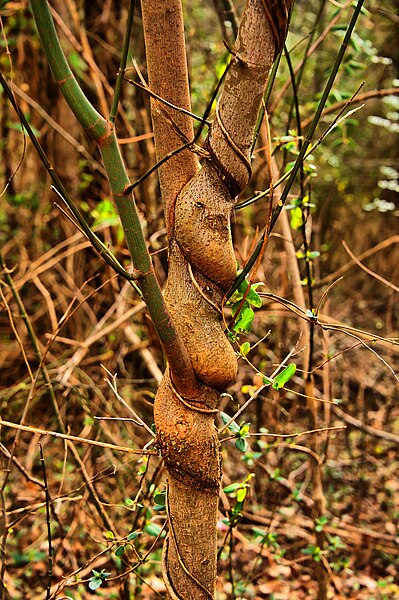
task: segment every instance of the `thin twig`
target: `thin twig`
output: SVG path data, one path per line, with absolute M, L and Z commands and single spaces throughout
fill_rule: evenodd
M 49 600 L 51 592 L 51 586 L 53 570 L 53 560 L 54 552 L 52 544 L 51 521 L 50 508 L 51 500 L 49 492 L 47 479 L 45 462 L 44 458 L 42 445 L 39 440 L 39 445 L 43 478 L 44 486 L 45 497 L 46 517 L 47 528 L 48 550 L 48 564 L 47 577 L 46 600 Z
M 399 292 L 399 287 L 395 286 L 395 285 L 384 278 L 367 267 L 355 256 L 343 239 L 342 244 L 346 251 L 355 263 L 362 269 L 367 273 L 388 287 L 394 290 L 394 291 Z
M 67 440 L 71 442 L 83 443 L 104 448 L 108 448 L 117 451 L 131 454 L 144 455 L 154 455 L 158 456 L 158 453 L 154 451 L 149 451 L 134 449 L 126 447 L 84 438 L 43 429 L 32 426 L 27 426 L 15 423 L 0 419 L 0 426 L 2 426 L 31 433 L 35 433 L 46 436 L 50 436 Z

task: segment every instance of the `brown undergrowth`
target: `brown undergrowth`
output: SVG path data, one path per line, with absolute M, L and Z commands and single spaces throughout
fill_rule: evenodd
M 154 493 L 163 489 L 163 467 L 156 456 L 142 457 L 74 442 L 74 454 L 68 441 L 22 432 L 14 448 L 16 431 L 2 426 L 2 468 L 7 480 L 2 496 L 6 512 L 3 516 L 4 580 L 12 598 L 44 598 L 48 565 L 45 502 L 38 442 L 41 438 L 49 488 L 53 555 L 52 591 L 65 584 L 75 598 L 83 597 L 93 570 L 111 572 L 111 581 L 100 588 L 98 597 L 120 597 L 124 572 L 136 566 L 130 577 L 134 597 L 156 597 L 155 589 L 162 593 L 159 552 L 155 549 L 146 557 L 164 523 L 165 513 L 154 510 Z M 70 232 L 55 208 L 50 210 L 34 249 L 25 214 L 9 204 L 8 221 L 17 223 L 17 234 L 5 244 L 7 267 L 28 315 L 51 380 L 63 422 L 69 434 L 120 446 L 144 447 L 152 436 L 130 419 L 135 419 L 104 379 L 117 372 L 117 393 L 150 425 L 152 421 L 152 403 L 164 361 L 141 302 L 93 254 L 80 234 Z M 340 399 L 339 407 L 323 404 L 319 427 L 346 426 L 345 430 L 321 434 L 323 486 L 327 507 L 319 526 L 328 541 L 321 560 L 327 563 L 336 598 L 394 598 L 396 592 L 398 503 L 397 446 L 399 442 L 397 396 L 397 383 L 381 358 L 394 368 L 398 352 L 382 340 L 371 346 L 380 358 L 368 351 L 360 341 L 338 330 L 316 331 L 315 378 L 318 397 Z M 227 574 L 233 571 L 237 598 L 243 584 L 256 597 L 313 598 L 311 577 L 315 548 L 309 475 L 312 456 L 309 449 L 309 435 L 287 438 L 249 437 L 249 451 L 242 455 L 229 440 L 222 445 L 225 486 L 254 474 L 242 517 L 221 551 L 219 597 L 225 597 Z M 40 366 L 14 296 L 2 275 L 1 417 L 5 420 L 24 423 L 44 429 L 60 431 L 42 374 L 34 381 Z M 331 290 L 319 320 L 324 323 L 385 331 L 394 336 L 397 312 L 390 289 L 376 295 L 374 282 L 356 266 L 351 266 L 351 276 Z M 305 400 L 294 391 L 304 392 L 298 374 L 287 390 L 261 392 L 240 419 L 251 423 L 250 431 L 286 435 L 310 429 Z M 298 341 L 300 319 L 275 300 L 268 299 L 256 314 L 253 332 L 247 339 L 253 344 L 270 330 L 269 337 L 248 355 L 249 361 L 267 376 Z M 260 275 L 277 297 L 290 298 L 290 285 L 285 276 L 285 250 L 277 236 L 270 244 L 272 271 L 265 265 Z M 220 409 L 231 414 L 259 387 L 259 376 L 240 358 L 238 382 L 230 391 L 235 401 L 225 397 Z M 221 493 L 220 545 L 229 529 L 222 519 L 235 504 L 237 498 Z M 114 554 L 132 530 L 141 532 L 134 550 L 126 545 L 127 565 Z M 95 277 L 70 286 L 78 263 Z M 395 272 L 394 245 L 391 265 L 384 263 L 386 272 Z M 108 226 L 102 233 L 111 240 L 117 232 Z M 294 357 L 299 367 L 303 361 L 303 352 Z M 97 417 L 119 417 L 120 421 L 101 420 Z M 353 239 L 352 249 L 366 249 Z M 53 247 L 45 250 L 49 233 Z M 59 243 L 53 242 L 58 229 Z
M 306 369 L 306 352 L 303 341 L 303 314 L 283 300 L 294 300 L 292 265 L 282 232 L 274 231 L 256 278 L 264 283 L 263 307 L 256 311 L 252 332 L 239 338 L 253 347 L 244 359 L 235 343 L 239 370 L 237 381 L 220 400 L 219 409 L 231 416 L 253 396 L 253 400 L 236 422 L 249 424 L 246 453 L 238 451 L 232 430 L 221 433 L 224 476 L 219 505 L 219 559 L 218 598 L 265 598 L 301 600 L 316 598 L 315 566 L 321 565 L 328 577 L 329 597 L 362 600 L 399 598 L 398 575 L 399 476 L 398 471 L 399 419 L 397 373 L 398 349 L 387 340 L 398 337 L 397 291 L 399 260 L 396 214 L 364 213 L 360 204 L 340 198 L 337 206 L 326 192 L 324 205 L 313 214 L 313 247 L 322 253 L 314 262 L 314 292 L 317 302 L 330 284 L 345 276 L 329 290 L 314 326 L 313 391 L 318 407 L 316 422 L 307 405 L 302 371 Z M 166 518 L 165 469 L 152 442 L 153 402 L 165 365 L 159 343 L 144 307 L 127 283 L 114 275 L 55 204 L 43 171 L 28 145 L 20 168 L 1 202 L 1 246 L 5 266 L 1 275 L 0 417 L 5 421 L 55 432 L 78 437 L 80 441 L 1 426 L 1 574 L 4 599 L 87 598 L 93 570 L 109 574 L 95 593 L 100 598 L 161 598 L 165 592 L 161 574 L 161 545 Z M 23 83 L 31 71 L 29 96 L 40 98 L 42 109 L 53 114 L 75 140 L 75 146 L 54 132 L 50 122 L 22 100 L 23 110 L 32 110 L 32 120 L 86 214 L 94 210 L 92 225 L 123 263 L 127 257 L 113 210 L 106 202 L 107 189 L 101 168 L 95 160 L 81 159 L 81 135 L 52 88 L 46 99 L 36 74 L 42 68 L 29 36 L 19 41 L 20 71 L 15 83 Z M 145 94 L 137 95 L 133 131 L 126 113 L 120 113 L 122 137 L 137 139 L 125 154 L 133 181 L 155 161 Z M 166 281 L 165 227 L 160 214 L 160 195 L 154 176 L 139 187 L 138 202 L 145 218 L 150 250 L 160 282 Z M 265 224 L 264 208 L 257 207 L 235 214 L 233 240 L 238 262 L 244 264 L 253 241 L 252 223 Z M 8 150 L 3 174 L 5 180 L 17 166 L 23 145 L 21 135 L 4 120 L 1 128 Z M 289 353 L 298 370 L 285 389 L 262 388 L 264 376 L 270 377 Z M 316 464 L 321 472 L 324 512 L 316 517 L 311 478 Z M 258 157 L 254 165 L 253 189 L 264 189 L 264 162 Z M 389 283 L 378 281 L 354 262 L 340 242 L 344 239 L 357 258 Z M 17 121 L 1 99 L 8 120 L 15 125 Z M 294 235 L 295 250 L 302 246 L 299 233 Z M 106 38 L 97 20 L 93 30 Z M 146 448 L 147 455 L 124 452 Z M 120 26 L 112 21 L 108 36 Z M 109 81 L 118 68 L 109 66 Z M 98 75 L 90 73 L 96 87 Z M 321 250 L 327 238 L 329 249 Z

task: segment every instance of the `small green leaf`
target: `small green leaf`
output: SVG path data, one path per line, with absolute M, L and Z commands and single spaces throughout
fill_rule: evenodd
M 240 347 L 240 352 L 242 356 L 246 356 L 249 352 L 251 348 L 250 343 L 248 342 L 244 342 Z
M 237 490 L 241 489 L 242 485 L 242 484 L 237 482 L 235 483 L 230 484 L 224 488 L 223 487 L 223 491 L 227 494 L 231 494 L 237 491 Z
M 250 425 L 251 424 L 247 423 L 243 425 L 242 425 L 239 432 L 239 436 L 242 438 L 244 438 L 248 435 L 250 427 Z
M 240 284 L 238 288 L 238 291 L 243 294 L 244 294 L 249 285 L 249 282 L 245 278 Z
M 101 579 L 95 578 L 91 578 L 88 585 L 89 589 L 93 590 L 93 591 L 99 588 L 102 584 L 103 580 Z
M 241 312 L 236 322 L 233 327 L 234 331 L 239 332 L 237 333 L 249 332 L 251 331 L 252 325 L 254 318 L 254 312 L 250 307 L 245 307 Z
M 227 414 L 223 412 L 220 412 L 220 415 L 223 422 L 226 425 L 229 421 L 231 417 Z
M 242 501 L 238 502 L 238 500 L 232 510 L 232 514 L 235 515 L 237 515 L 241 513 L 243 506 L 244 502 Z
M 162 529 L 158 524 L 154 523 L 149 523 L 145 526 L 144 531 L 147 533 L 152 536 L 156 537 L 161 533 Z
M 292 378 L 296 371 L 296 366 L 295 364 L 291 364 L 284 368 L 282 372 L 277 375 L 274 380 L 272 387 L 277 390 L 281 388 Z
M 132 531 L 134 532 L 129 533 L 127 537 L 128 542 L 129 541 L 132 541 L 136 539 L 137 539 L 138 535 L 139 535 L 138 532 Z
M 117 557 L 121 557 L 124 553 L 125 551 L 125 547 L 126 546 L 122 545 L 115 550 L 115 554 Z
M 246 297 L 246 299 L 249 303 L 259 309 L 262 305 L 262 299 L 252 286 L 251 287 Z
M 234 421 L 229 424 L 228 429 L 232 432 L 236 434 L 239 433 L 240 429 L 240 428 Z M 225 413 L 223 412 L 220 413 L 223 422 L 225 426 L 231 419 L 231 417 Z
M 243 502 L 247 494 L 247 488 L 245 487 L 241 488 L 237 491 L 237 501 L 239 502 Z
M 165 510 L 166 507 L 165 504 L 156 504 L 153 506 L 153 510 L 156 511 L 160 511 Z
M 238 303 L 242 299 L 247 288 L 249 284 L 247 280 L 245 278 L 240 284 L 233 294 L 229 301 L 229 304 L 233 304 Z M 237 272 L 237 276 L 239 275 L 241 271 Z
M 249 307 L 249 303 L 246 300 L 242 301 L 242 299 L 232 304 L 231 308 L 233 317 L 239 317 L 242 313 L 244 309 Z
M 154 495 L 154 501 L 156 504 L 160 504 L 165 505 L 166 497 L 166 491 L 162 491 L 157 493 Z
M 114 539 L 114 533 L 111 531 L 107 531 L 105 535 L 106 539 L 110 539 L 110 540 Z
M 248 444 L 245 439 L 241 438 L 238 438 L 235 443 L 235 446 L 238 450 L 242 452 L 246 452 L 248 449 Z
M 290 219 L 291 227 L 296 230 L 300 229 L 303 225 L 303 216 L 301 208 L 297 207 L 293 209 L 292 210 L 290 214 Z
M 281 478 L 281 470 L 280 468 L 276 468 L 273 472 L 273 473 L 270 474 L 270 478 L 273 480 L 279 481 Z

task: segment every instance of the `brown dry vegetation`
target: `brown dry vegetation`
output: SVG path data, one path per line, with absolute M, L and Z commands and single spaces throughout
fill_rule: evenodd
M 249 452 L 238 452 L 232 439 L 222 443 L 223 486 L 247 480 L 250 485 L 242 512 L 231 530 L 225 520 L 234 521 L 235 496 L 221 491 L 218 598 L 317 599 L 317 580 L 327 575 L 328 598 L 372 599 L 399 598 L 399 462 L 398 347 L 388 341 L 398 337 L 399 236 L 397 191 L 384 190 L 379 196 L 397 207 L 387 212 L 362 210 L 377 195 L 380 166 L 398 168 L 396 131 L 381 130 L 367 121 L 368 115 L 385 115 L 383 102 L 376 97 L 354 116 L 358 121 L 332 134 L 332 146 L 314 152 L 317 175 L 311 186 L 316 207 L 308 221 L 310 248 L 321 253 L 312 263 L 315 306 L 330 283 L 344 276 L 328 293 L 314 328 L 314 404 L 306 401 L 302 370 L 306 370 L 303 320 L 275 297 L 297 302 L 293 271 L 305 277 L 303 261 L 292 260 L 281 219 L 272 235 L 256 278 L 270 295 L 256 312 L 252 333 L 239 339 L 252 345 L 267 335 L 239 364 L 238 380 L 221 399 L 220 410 L 231 415 L 256 392 L 263 381 L 256 370 L 268 377 L 292 350 L 297 372 L 284 390 L 263 389 L 237 421 L 251 423 L 250 430 Z M 18 129 L 18 120 L 3 93 L 1 100 L 1 187 L 15 173 L 0 201 L 1 251 L 5 263 L 0 282 L 0 415 L 3 420 L 53 431 L 61 431 L 39 360 L 41 355 L 54 390 L 61 419 L 69 435 L 109 444 L 104 447 L 1 427 L 1 534 L 3 599 L 46 599 L 49 559 L 48 520 L 51 526 L 52 562 L 52 598 L 87 598 L 92 568 L 112 575 L 95 593 L 100 598 L 162 598 L 161 549 L 165 512 L 154 510 L 154 495 L 165 487 L 164 466 L 150 443 L 147 456 L 119 451 L 110 445 L 141 449 L 153 438 L 131 413 L 129 405 L 150 427 L 153 421 L 153 400 L 165 366 L 159 341 L 143 304 L 127 283 L 113 273 L 56 203 L 45 170 Z M 92 226 L 127 267 L 129 258 L 112 206 L 107 204 L 109 190 L 99 158 L 54 87 L 25 2 L 9 2 L 0 12 L 12 57 L 14 89 L 22 112 L 27 113 L 53 165 Z M 88 95 L 102 108 L 111 104 L 126 12 L 123 2 L 84 3 L 86 30 L 77 26 L 72 3 L 53 2 L 66 35 L 61 39 Z M 216 74 L 214 67 L 223 50 L 217 19 L 209 2 L 186 3 L 188 49 L 195 112 L 202 113 Z M 117 129 L 132 182 L 155 163 L 147 94 L 126 84 Z M 399 71 L 391 2 L 387 15 L 374 2 L 359 24 L 359 36 L 372 41 L 380 56 L 391 57 L 391 65 L 365 63 L 368 90 L 390 88 Z M 138 202 L 159 281 L 166 281 L 165 232 L 157 176 L 152 174 L 138 189 Z M 237 260 L 243 265 L 265 219 L 266 207 L 258 203 L 236 214 L 233 229 Z M 303 121 L 314 113 L 314 97 L 322 88 L 325 68 L 339 43 L 335 37 L 325 43 L 303 82 Z M 314 21 L 315 10 L 300 2 L 293 19 L 291 48 Z M 252 189 L 265 189 L 268 174 L 262 150 L 254 158 Z M 288 92 L 273 116 L 272 135 L 283 135 L 291 97 Z M 145 75 L 140 19 L 136 15 L 134 53 Z M 343 74 L 336 87 L 354 92 L 364 74 L 351 81 Z M 381 281 L 357 265 L 342 245 L 342 239 L 367 268 L 386 281 Z M 115 553 L 132 530 L 140 534 L 119 558 Z M 1 57 L 1 70 L 12 76 L 5 51 Z M 301 231 L 293 230 L 295 250 L 302 249 Z M 283 65 L 275 96 L 289 74 Z M 342 429 L 293 436 L 301 432 L 334 427 Z M 277 153 L 278 166 L 293 159 Z M 317 34 L 329 24 L 325 16 Z M 43 462 L 48 486 L 46 503 Z M 315 495 L 317 476 L 323 485 Z M 119 417 L 115 422 L 98 417 Z M 324 401 L 339 399 L 338 406 Z

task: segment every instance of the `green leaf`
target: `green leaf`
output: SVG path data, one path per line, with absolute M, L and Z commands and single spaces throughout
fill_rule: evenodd
M 92 212 L 94 219 L 93 228 L 101 224 L 116 225 L 120 225 L 119 217 L 113 202 L 107 198 L 105 198 L 98 203 L 96 207 Z
M 115 555 L 118 557 L 124 556 L 123 555 L 125 551 L 125 547 L 126 546 L 122 545 L 115 550 Z
M 228 429 L 234 433 L 239 433 L 240 429 L 240 428 L 234 421 L 229 424 Z M 231 419 L 231 417 L 225 413 L 223 412 L 220 413 L 221 417 L 221 418 L 225 426 Z
M 292 228 L 296 230 L 300 229 L 303 225 L 303 216 L 301 208 L 297 207 L 293 209 L 292 208 L 290 215 L 290 223 Z
M 252 305 L 257 308 L 260 308 L 262 305 L 262 300 L 258 293 L 255 290 L 253 286 L 252 285 L 246 297 L 246 300 Z
M 154 523 L 149 523 L 145 526 L 144 531 L 147 533 L 152 536 L 156 537 L 161 533 L 162 529 L 158 524 Z
M 248 342 L 244 342 L 240 347 L 240 352 L 242 356 L 246 356 L 249 352 L 251 348 L 250 343 Z
M 270 475 L 270 479 L 278 481 L 281 479 L 281 470 L 280 468 L 276 468 Z
M 250 425 L 248 422 L 240 427 L 239 434 L 239 435 L 241 438 L 245 438 L 248 434 L 249 433 Z
M 232 514 L 236 516 L 237 515 L 241 513 L 243 506 L 243 501 L 238 502 L 238 500 L 232 510 Z
M 264 376 L 262 380 L 264 385 L 268 386 L 271 385 L 272 385 L 273 381 L 268 378 Z
M 89 589 L 93 590 L 93 591 L 99 588 L 102 584 L 103 580 L 95 577 L 89 580 L 89 584 L 88 585 Z
M 296 371 L 296 366 L 295 364 L 291 364 L 289 365 L 283 369 L 283 371 L 276 376 L 272 385 L 273 389 L 278 390 L 281 388 L 292 378 Z
M 245 278 L 240 284 L 233 294 L 229 301 L 229 304 L 234 304 L 238 302 L 242 299 L 247 288 L 249 284 L 247 280 Z M 237 277 L 241 272 L 242 271 L 237 271 Z
M 114 533 L 111 531 L 107 531 L 105 535 L 106 539 L 110 539 L 110 540 L 114 539 Z
M 14 130 L 23 132 L 25 130 L 24 126 L 20 123 L 16 123 L 10 122 L 8 124 L 8 128 Z M 40 138 L 41 136 L 41 132 L 35 128 L 31 123 L 30 127 L 36 138 Z
M 166 491 L 162 491 L 157 493 L 154 495 L 154 501 L 156 504 L 160 504 L 165 505 L 166 499 Z
M 241 488 L 237 491 L 237 501 L 239 502 L 243 502 L 247 494 L 247 488 L 245 487 Z
M 316 532 L 320 532 L 323 531 L 324 526 L 328 523 L 328 517 L 324 515 L 323 515 L 316 519 L 316 525 L 315 530 Z
M 236 302 L 232 305 L 231 311 L 232 309 L 232 314 L 234 317 L 240 315 L 244 309 L 249 307 L 249 303 L 245 300 L 245 301 L 240 300 Z
M 230 484 L 224 488 L 223 487 L 223 491 L 227 494 L 231 494 L 235 492 L 241 488 L 242 486 L 242 484 L 237 482 L 235 483 Z
M 139 535 L 138 532 L 132 531 L 134 532 L 129 533 L 127 537 L 128 542 L 129 541 L 132 541 L 136 539 L 137 539 L 138 535 Z
M 245 307 L 240 313 L 240 315 L 233 327 L 234 331 L 238 333 L 249 332 L 251 331 L 252 325 L 254 318 L 254 312 L 250 307 Z
M 165 504 L 156 504 L 153 506 L 153 510 L 156 511 L 160 511 L 165 510 L 166 507 Z
M 238 450 L 242 452 L 246 452 L 248 449 L 248 444 L 245 439 L 241 438 L 238 438 L 235 443 L 235 446 Z

